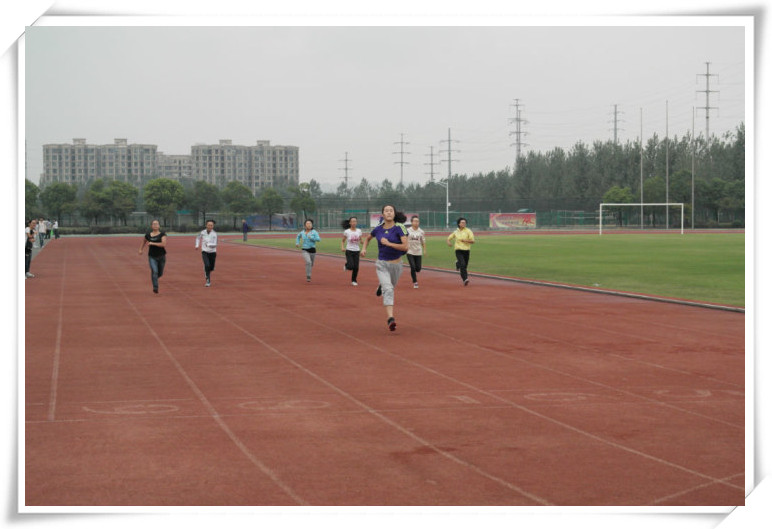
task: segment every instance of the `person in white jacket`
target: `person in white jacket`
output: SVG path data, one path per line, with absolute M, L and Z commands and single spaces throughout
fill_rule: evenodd
M 201 248 L 203 262 L 206 280 L 205 287 L 211 286 L 211 279 L 210 274 L 215 268 L 217 241 L 217 234 L 214 230 L 214 221 L 209 219 L 206 223 L 206 228 L 197 235 L 195 243 L 195 249 Z

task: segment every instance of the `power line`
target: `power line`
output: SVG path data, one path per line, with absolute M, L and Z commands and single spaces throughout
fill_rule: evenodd
M 430 167 L 430 172 L 428 173 L 430 176 L 430 181 L 434 183 L 434 165 L 437 165 L 438 163 L 434 161 L 434 147 L 430 145 L 430 152 L 428 155 L 424 155 L 430 157 L 430 162 L 428 163 L 424 163 L 424 165 L 429 165 Z
M 619 121 L 625 121 L 618 118 L 619 114 L 624 112 L 618 111 L 618 104 L 614 104 L 613 117 L 612 123 L 614 124 L 613 129 L 613 138 L 614 144 L 618 144 L 618 130 L 625 130 L 618 127 Z
M 515 132 L 510 132 L 510 136 L 513 135 L 516 137 L 514 144 L 510 144 L 510 146 L 514 145 L 516 148 L 516 160 L 513 169 L 517 166 L 517 162 L 521 157 L 521 147 L 528 145 L 522 142 L 522 137 L 527 134 L 527 133 L 522 130 L 522 125 L 528 122 L 521 117 L 521 108 L 522 104 L 519 103 L 519 99 L 515 99 L 515 104 L 509 105 L 515 107 L 515 118 L 510 118 L 509 122 L 515 124 Z
M 710 90 L 710 77 L 718 77 L 718 74 L 710 74 L 710 62 L 706 62 L 706 74 L 698 74 L 698 77 L 705 76 L 706 85 L 706 89 L 696 91 L 699 93 L 705 93 L 706 102 L 704 107 L 696 107 L 705 110 L 706 128 L 706 141 L 710 142 L 710 109 L 718 109 L 718 107 L 710 107 L 710 94 L 719 92 L 715 90 Z
M 394 152 L 391 154 L 400 154 L 400 162 L 393 162 L 400 165 L 400 185 L 404 184 L 403 183 L 403 171 L 404 165 L 410 163 L 404 161 L 404 154 L 412 154 L 404 151 L 404 146 L 410 143 L 404 141 L 404 134 L 400 133 L 400 142 L 393 142 L 400 145 L 400 152 Z
M 338 160 L 345 162 L 345 164 L 343 168 L 339 168 L 339 170 L 344 170 L 344 177 L 341 177 L 344 181 L 346 189 L 347 187 L 348 189 L 348 182 L 349 178 L 348 173 L 349 169 L 348 162 L 349 164 L 348 152 L 345 153 L 345 158 L 342 160 Z
M 460 160 L 452 159 L 452 152 L 461 152 L 456 149 L 452 149 L 452 143 L 458 143 L 458 140 L 451 140 L 451 130 L 452 129 L 448 128 L 448 140 L 441 140 L 440 143 L 447 143 L 449 148 L 439 151 L 442 153 L 447 153 L 448 157 L 446 161 L 448 165 L 448 181 L 450 178 L 452 173 L 451 168 L 452 162 L 454 161 L 458 162 Z

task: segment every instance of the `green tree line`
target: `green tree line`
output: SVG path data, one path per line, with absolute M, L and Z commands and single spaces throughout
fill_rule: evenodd
M 546 152 L 529 152 L 518 160 L 515 168 L 470 175 L 456 174 L 447 179 L 449 201 L 455 211 L 513 212 L 523 208 L 538 211 L 563 210 L 597 211 L 600 202 L 610 202 L 603 197 L 613 189 L 626 190 L 625 202 L 683 202 L 691 212 L 692 170 L 694 174 L 695 207 L 707 218 L 717 220 L 721 212 L 732 212 L 735 218 L 744 219 L 745 161 L 745 131 L 743 123 L 734 130 L 707 143 L 701 138 L 692 139 L 689 135 L 664 139 L 655 135 L 645 143 L 642 154 L 640 142 L 615 143 L 598 141 L 590 145 L 578 141 L 569 151 L 558 147 Z M 319 208 L 357 209 L 375 210 L 381 205 L 390 201 L 406 211 L 441 211 L 445 209 L 445 187 L 439 181 L 395 186 L 387 178 L 378 183 L 364 178 L 355 186 L 341 184 L 334 193 L 322 193 L 316 185 L 311 187 Z
M 73 184 L 57 183 L 50 184 L 42 190 L 30 180 L 25 180 L 25 214 L 27 218 L 44 217 L 59 219 L 62 225 L 66 218 L 71 226 L 81 217 L 91 226 L 107 221 L 127 226 L 131 213 L 141 210 L 160 220 L 164 226 L 171 226 L 180 211 L 190 211 L 200 223 L 204 223 L 209 214 L 216 212 L 227 214 L 232 219 L 232 226 L 235 230 L 244 216 L 260 213 L 270 216 L 285 212 L 288 207 L 299 215 L 306 216 L 317 209 L 307 183 L 281 190 L 264 188 L 257 197 L 242 183 L 233 181 L 221 188 L 203 181 L 197 181 L 187 188 L 174 179 L 157 178 L 149 181 L 140 189 L 133 185 L 122 181 L 97 179 L 86 186 L 79 187 Z
M 391 203 L 406 211 L 445 211 L 446 181 L 453 211 L 478 212 L 514 212 L 521 209 L 537 211 L 597 211 L 599 202 L 684 202 L 688 218 L 692 212 L 692 179 L 694 187 L 694 209 L 699 220 L 716 222 L 724 215 L 731 214 L 732 219 L 744 224 L 745 188 L 745 128 L 742 122 L 736 129 L 709 141 L 687 135 L 665 139 L 654 135 L 641 147 L 640 142 L 617 143 L 596 141 L 591 146 L 579 141 L 569 150 L 557 148 L 544 152 L 529 152 L 517 160 L 515 167 L 471 175 L 455 174 L 442 181 L 394 185 L 390 179 L 364 178 L 352 187 L 343 183 L 333 192 L 323 192 L 316 179 L 285 189 L 265 188 L 255 197 L 243 183 L 229 182 L 223 189 L 199 180 L 185 187 L 178 181 L 161 178 L 150 180 L 141 190 L 125 182 L 97 180 L 82 188 L 56 182 L 41 190 L 32 182 L 26 180 L 26 212 L 28 217 L 43 215 L 60 219 L 77 214 L 94 224 L 104 220 L 126 224 L 131 211 L 145 211 L 169 226 L 179 210 L 189 210 L 201 224 L 209 212 L 229 213 L 235 229 L 238 218 L 257 212 L 271 216 L 277 213 L 294 212 L 302 219 L 317 211 L 378 210 L 384 203 Z

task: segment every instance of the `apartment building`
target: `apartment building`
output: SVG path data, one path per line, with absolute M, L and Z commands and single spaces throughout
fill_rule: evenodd
M 223 188 L 230 181 L 241 182 L 256 194 L 264 187 L 284 187 L 299 184 L 299 148 L 294 146 L 271 146 L 268 140 L 259 140 L 253 146 L 235 145 L 228 139 L 223 139 L 217 144 L 208 145 L 200 144 L 191 147 L 192 169 L 193 179 L 206 181 Z
M 175 180 L 182 182 L 190 181 L 192 178 L 192 159 L 191 155 L 168 155 L 162 152 L 157 152 L 157 159 L 158 176 Z
M 146 144 L 129 144 L 126 139 L 116 138 L 113 144 L 103 145 L 88 144 L 84 138 L 74 138 L 72 144 L 47 144 L 43 146 L 43 161 L 44 171 L 40 179 L 41 187 L 57 182 L 85 185 L 94 180 L 102 178 L 112 180 L 120 180 L 139 186 L 147 180 L 158 175 L 156 159 L 157 146 Z
M 60 182 L 87 185 L 95 179 L 121 180 L 140 187 L 150 179 L 160 177 L 186 182 L 202 180 L 223 188 L 230 181 L 240 181 L 256 195 L 264 187 L 285 187 L 299 184 L 299 149 L 295 146 L 272 146 L 268 140 L 258 140 L 254 146 L 234 145 L 230 139 L 220 140 L 218 144 L 210 145 L 199 144 L 192 146 L 190 155 L 169 155 L 158 151 L 156 145 L 142 144 L 129 144 L 126 139 L 115 139 L 114 144 L 102 145 L 87 144 L 84 138 L 75 138 L 72 144 L 48 144 L 43 146 L 44 171 L 40 179 L 41 188 L 53 182 Z

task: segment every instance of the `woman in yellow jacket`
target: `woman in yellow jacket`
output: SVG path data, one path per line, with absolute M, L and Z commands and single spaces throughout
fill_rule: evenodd
M 459 270 L 464 286 L 468 286 L 469 282 L 467 271 L 470 255 L 470 251 L 471 245 L 475 243 L 473 231 L 466 227 L 467 221 L 464 217 L 460 217 L 457 221 L 458 228 L 450 234 L 447 240 L 448 246 L 453 246 L 452 241 L 455 239 L 456 268 Z

